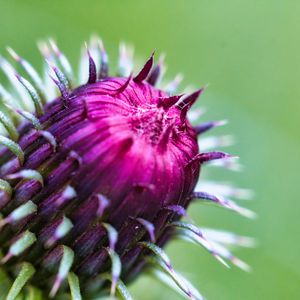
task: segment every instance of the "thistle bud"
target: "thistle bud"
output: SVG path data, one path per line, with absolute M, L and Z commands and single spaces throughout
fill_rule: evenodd
M 4 110 L 0 115 L 0 120 L 8 133 L 0 137 L 0 205 L 2 217 L 0 224 L 0 246 L 2 250 L 1 268 L 8 274 L 17 274 L 6 299 L 15 299 L 21 293 L 26 294 L 28 282 L 46 297 L 56 298 L 68 290 L 67 281 L 72 299 L 88 299 L 107 292 L 125 299 L 131 299 L 125 285 L 150 266 L 164 272 L 189 299 L 201 299 L 201 295 L 174 270 L 170 261 L 162 247 L 175 235 L 192 240 L 207 249 L 213 256 L 226 265 L 225 259 L 247 270 L 247 265 L 232 255 L 223 244 L 241 240 L 232 234 L 201 229 L 180 219 L 188 217 L 186 211 L 190 203 L 196 199 L 212 202 L 247 216 L 254 215 L 222 195 L 213 195 L 207 192 L 195 190 L 202 165 L 214 160 L 229 161 L 234 158 L 223 152 L 199 152 L 198 136 L 209 129 L 223 124 L 224 122 L 207 122 L 193 127 L 188 119 L 188 113 L 204 90 L 200 89 L 190 94 L 170 94 L 168 87 L 175 91 L 177 79 L 164 88 L 156 84 L 161 77 L 162 59 L 155 67 L 153 53 L 136 75 L 131 75 L 132 60 L 124 45 L 121 49 L 119 77 L 109 76 L 108 57 L 101 40 L 93 39 L 90 46 L 86 46 L 87 80 L 76 85 L 71 65 L 53 41 L 39 45 L 47 61 L 48 72 L 52 82 L 42 80 L 32 66 L 10 49 L 10 53 L 26 74 L 26 78 L 18 74 L 7 60 L 1 57 L 0 66 L 22 97 L 21 105 L 7 103 L 2 92 Z M 49 98 L 58 90 L 60 94 L 54 100 Z M 28 103 L 28 95 L 32 102 Z

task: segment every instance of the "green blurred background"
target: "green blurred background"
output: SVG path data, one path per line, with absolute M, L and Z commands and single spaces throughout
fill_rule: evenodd
M 167 53 L 168 76 L 173 76 L 180 71 L 185 75 L 184 85 L 200 86 L 209 83 L 209 87 L 199 102 L 209 110 L 204 119 L 230 119 L 230 124 L 224 128 L 215 130 L 216 134 L 233 133 L 239 142 L 229 150 L 240 156 L 245 167 L 243 173 L 224 172 L 211 168 L 205 173 L 220 180 L 232 181 L 243 187 L 251 187 L 255 192 L 255 200 L 247 205 L 259 214 L 256 221 L 247 220 L 227 211 L 195 204 L 190 210 L 192 217 L 201 225 L 223 228 L 256 237 L 259 242 L 259 248 L 239 251 L 238 255 L 254 268 L 249 275 L 235 268 L 229 270 L 220 265 L 203 250 L 196 246 L 177 241 L 172 243 L 167 249 L 176 267 L 194 283 L 208 299 L 300 299 L 300 267 L 299 263 L 300 241 L 299 168 L 300 82 L 300 2 L 291 0 L 255 0 L 247 1 L 229 0 L 225 1 L 183 0 L 92 1 L 0 0 L 0 52 L 5 53 L 5 46 L 9 45 L 33 62 L 40 65 L 40 57 L 34 43 L 39 39 L 53 36 L 74 64 L 77 60 L 81 43 L 89 38 L 91 33 L 99 33 L 103 38 L 113 63 L 116 59 L 118 43 L 122 40 L 134 44 L 138 58 L 146 58 L 155 48 L 158 54 L 163 51 Z M 135 299 L 181 299 L 177 295 L 146 275 L 130 288 Z

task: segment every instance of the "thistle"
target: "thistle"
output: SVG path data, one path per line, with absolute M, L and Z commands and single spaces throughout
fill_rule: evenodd
M 38 45 L 46 60 L 45 75 L 43 80 L 31 65 L 12 50 L 8 49 L 22 75 L 4 58 L 0 56 L 0 67 L 11 83 L 12 89 L 7 90 L 0 84 L 0 122 L 4 133 L 0 137 L 0 228 L 1 270 L 10 287 L 0 298 L 9 300 L 18 299 L 20 295 L 35 299 L 92 299 L 106 294 L 124 299 L 132 299 L 125 286 L 146 270 L 155 270 L 155 274 L 177 288 L 188 299 L 202 299 L 201 294 L 181 275 L 175 271 L 167 255 L 162 248 L 174 237 L 179 237 L 200 245 L 226 266 L 228 261 L 247 271 L 248 266 L 229 251 L 228 245 L 250 246 L 253 240 L 227 232 L 196 227 L 187 215 L 187 208 L 193 202 L 216 204 L 251 218 L 253 213 L 231 201 L 230 197 L 241 198 L 249 196 L 247 191 L 220 184 L 198 181 L 201 168 L 210 163 L 229 168 L 236 168 L 236 158 L 226 153 L 209 150 L 218 146 L 224 146 L 229 143 L 229 138 L 202 138 L 203 133 L 225 122 L 206 122 L 193 127 L 188 119 L 200 114 L 196 109 L 192 115 L 191 108 L 205 89 L 200 89 L 190 94 L 175 94 L 180 80 L 179 76 L 163 87 L 160 83 L 164 66 L 162 58 L 154 65 L 153 53 L 139 72 L 132 72 L 132 51 L 122 44 L 117 77 L 109 75 L 108 56 L 100 39 L 94 37 L 82 55 L 78 79 L 76 81 L 69 61 L 52 40 Z

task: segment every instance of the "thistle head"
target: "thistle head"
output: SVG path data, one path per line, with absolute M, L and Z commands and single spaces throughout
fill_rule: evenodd
M 0 120 L 6 130 L 6 134 L 0 137 L 0 206 L 2 217 L 0 224 L 0 246 L 2 250 L 1 268 L 9 274 L 17 274 L 6 299 L 15 299 L 20 293 L 27 294 L 29 283 L 45 297 L 56 298 L 67 290 L 67 280 L 72 299 L 87 299 L 108 292 L 126 299 L 131 299 L 125 285 L 151 266 L 166 274 L 189 299 L 201 299 L 201 295 L 174 270 L 170 261 L 162 247 L 175 235 L 194 241 L 204 247 L 216 258 L 227 265 L 226 260 L 246 269 L 247 265 L 238 259 L 223 246 L 227 243 L 243 244 L 239 241 L 248 239 L 224 232 L 202 230 L 191 223 L 180 220 L 187 217 L 188 204 L 197 199 L 214 203 L 247 216 L 252 216 L 251 212 L 229 200 L 229 196 L 239 196 L 237 188 L 229 187 L 213 194 L 196 188 L 202 164 L 221 160 L 221 165 L 230 166 L 233 158 L 224 152 L 205 152 L 198 148 L 198 136 L 223 122 L 207 122 L 193 127 L 188 119 L 188 113 L 203 91 L 199 89 L 190 94 L 175 94 L 178 77 L 164 88 L 158 85 L 163 67 L 161 59 L 155 66 L 152 54 L 138 73 L 132 73 L 131 55 L 122 45 L 120 54 L 119 75 L 114 77 L 109 74 L 108 57 L 101 40 L 94 39 L 86 50 L 84 58 L 88 72 L 85 81 L 76 84 L 72 69 L 67 59 L 52 40 L 39 46 L 46 59 L 49 76 L 47 80 L 43 80 L 29 63 L 10 49 L 10 53 L 25 74 L 21 77 L 6 59 L 0 58 L 0 66 L 20 96 L 20 102 L 16 103 L 10 93 L 0 86 L 1 105 Z M 213 139 L 213 143 L 222 145 L 222 139 Z M 86 72 L 82 69 L 79 76 Z

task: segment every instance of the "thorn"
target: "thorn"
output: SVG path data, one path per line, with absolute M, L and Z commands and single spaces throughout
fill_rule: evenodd
M 63 216 L 63 217 L 58 225 L 55 229 L 54 233 L 47 241 L 45 246 L 48 248 L 52 247 L 56 242 L 67 235 L 73 227 L 73 225 L 70 219 L 69 219 L 65 216 Z
M 112 249 L 108 248 L 106 248 L 106 250 L 110 257 L 111 261 L 111 289 L 110 293 L 112 297 L 113 296 L 115 295 L 117 285 L 121 274 L 122 268 L 122 264 L 120 258 L 116 252 Z
M 157 83 L 161 74 L 164 61 L 164 59 L 165 55 L 161 55 L 157 64 L 154 68 L 150 73 L 147 79 L 147 81 L 150 85 L 155 86 Z
M 114 95 L 117 95 L 125 91 L 129 84 L 132 79 L 132 74 L 130 74 L 130 75 L 122 86 L 117 89 L 116 90 Z
M 52 149 L 54 153 L 56 152 L 57 144 L 56 138 L 49 132 L 51 131 L 48 131 L 40 130 L 39 133 L 41 136 L 45 138 L 48 143 L 49 141 L 49 143 L 52 147 Z
M 17 73 L 15 73 L 15 76 L 17 79 L 25 89 L 26 89 L 30 96 L 34 104 L 35 110 L 38 117 L 44 113 L 41 99 L 38 93 L 31 83 Z
M 54 53 L 57 57 L 61 56 L 62 54 L 55 41 L 51 38 L 48 40 L 51 47 Z
M 236 266 L 246 272 L 251 272 L 252 268 L 248 264 L 236 257 L 232 256 L 230 259 L 231 262 Z
M 223 120 L 219 121 L 212 121 L 203 123 L 194 127 L 194 129 L 198 136 L 199 135 L 205 133 L 207 131 L 216 127 L 223 126 L 227 124 L 229 122 L 226 120 Z
M 73 150 L 71 150 L 68 156 L 73 159 L 76 160 L 80 168 L 81 164 L 82 166 L 83 161 L 82 157 L 75 151 Z
M 123 77 L 130 76 L 128 75 L 132 72 L 133 60 L 133 48 L 130 47 L 123 43 L 120 43 L 119 51 L 119 55 L 118 74 L 122 77 Z
M 35 272 L 35 268 L 29 263 L 25 262 L 22 265 L 20 270 L 17 276 L 8 292 L 8 294 L 6 293 L 5 299 L 9 300 L 20 299 L 22 289 L 27 286 L 28 281 L 31 279 Z
M 134 82 L 139 83 L 146 79 L 150 72 L 153 64 L 153 60 L 154 54 L 156 52 L 153 52 L 150 57 L 145 64 L 141 70 L 138 74 L 138 75 L 133 78 Z
M 15 112 L 31 123 L 33 126 L 37 131 L 42 130 L 42 126 L 38 118 L 36 117 L 31 113 L 24 110 L 16 109 L 13 108 L 7 105 L 5 106 L 7 106 L 13 111 Z
M 4 146 L 10 150 L 10 151 L 16 155 L 18 159 L 21 166 L 24 164 L 25 158 L 25 154 L 21 147 L 20 148 L 19 144 L 8 138 L 4 136 L 0 135 L 0 145 Z
M 41 54 L 44 58 L 46 61 L 52 59 L 52 56 L 49 48 L 46 42 L 44 41 L 39 41 L 37 44 L 38 47 Z
M 231 155 L 223 152 L 209 152 L 205 153 L 200 153 L 190 160 L 186 166 L 188 166 L 193 163 L 196 162 L 200 163 L 201 164 L 214 160 L 221 159 L 226 159 L 235 157 Z
M 6 49 L 12 57 L 16 62 L 21 63 L 22 59 L 11 47 L 6 47 Z
M 218 147 L 226 147 L 230 146 L 234 144 L 234 139 L 233 137 L 228 135 L 229 136 L 213 136 L 204 138 L 199 141 L 201 150 L 206 152 L 206 151 L 217 148 Z
M 108 235 L 109 245 L 109 250 L 110 248 L 113 252 L 114 251 L 116 243 L 117 243 L 118 237 L 118 233 L 116 229 L 111 225 L 107 223 L 102 223 L 102 224 L 106 230 Z
M 73 73 L 71 65 L 67 58 L 61 51 L 58 47 L 56 43 L 53 39 L 49 39 L 49 41 L 48 41 L 52 50 L 52 51 L 60 64 L 65 75 L 65 77 L 69 85 L 70 83 L 70 86 L 73 80 Z
M 49 65 L 50 69 L 52 69 L 56 76 L 58 80 L 55 79 L 49 74 L 50 77 L 53 81 L 58 87 L 60 91 L 63 98 L 63 100 L 67 101 L 69 97 L 69 84 L 67 79 L 60 69 L 48 60 L 46 60 L 47 64 Z
M 46 94 L 45 96 L 44 89 L 44 85 L 42 80 L 40 76 L 34 67 L 27 61 L 18 55 L 12 48 L 8 47 L 7 46 L 7 50 L 12 57 L 24 70 L 29 77 L 32 82 L 34 87 L 41 98 L 41 99 L 44 105 Z
M 49 296 L 50 298 L 54 298 L 56 295 L 62 283 L 62 279 L 58 277 L 55 280 L 54 284 L 50 292 Z
M 160 97 L 158 100 L 158 107 L 163 107 L 164 109 L 168 109 L 172 106 L 176 104 L 183 95 L 176 95 L 174 96 L 164 97 Z
M 67 276 L 73 264 L 74 260 L 74 254 L 73 250 L 66 246 L 63 246 L 63 255 L 60 262 L 59 269 L 58 273 L 56 277 L 55 282 L 49 294 L 50 298 L 54 298 L 60 287 L 63 281 Z
M 104 212 L 106 208 L 107 206 L 108 208 L 109 202 L 109 201 L 105 196 L 101 194 L 96 194 L 98 195 L 94 195 L 97 197 L 98 201 L 98 207 L 96 215 L 99 217 L 102 217 Z
M 3 265 L 6 264 L 13 256 L 9 251 L 1 260 L 0 262 L 2 266 Z
M 1 263 L 2 264 L 4 264 L 14 256 L 18 256 L 22 254 L 25 250 L 29 249 L 37 240 L 35 234 L 27 230 L 28 231 L 23 232 L 16 241 L 14 241 L 12 245 L 10 247 L 7 254 L 2 258 Z
M 35 204 L 30 200 L 29 201 L 18 207 L 11 212 L 6 218 L 1 220 L 0 223 L 1 224 L 0 227 L 1 228 L 7 224 L 9 224 L 13 222 L 17 222 L 37 212 L 37 205 Z
M 101 63 L 100 70 L 98 78 L 101 79 L 107 78 L 108 77 L 109 69 L 108 60 L 108 56 L 106 51 L 104 47 L 104 45 L 101 39 L 99 39 L 99 47 L 100 51 Z
M 6 217 L 5 219 L 1 219 L 0 222 L 0 230 L 2 230 L 2 228 L 8 224 L 9 224 L 10 220 Z
M 169 205 L 165 207 L 165 209 L 171 211 L 175 213 L 179 216 L 188 217 L 187 212 L 183 206 L 179 205 Z
M 188 109 L 196 102 L 196 101 L 200 95 L 204 92 L 205 88 L 205 87 L 198 90 L 187 96 L 183 99 L 177 105 L 179 108 L 184 109 L 187 105 Z
M 94 59 L 93 59 L 86 43 L 85 44 L 85 45 L 89 61 L 89 74 L 88 83 L 91 84 L 96 82 L 97 78 L 97 74 L 96 65 Z
M 164 90 L 169 94 L 171 95 L 176 92 L 177 89 L 179 85 L 183 79 L 183 75 L 181 74 L 180 74 L 176 75 L 176 76 L 173 81 L 172 81 L 166 86 Z
M 141 224 L 142 224 L 144 228 L 145 228 L 149 235 L 151 243 L 155 243 L 156 239 L 155 236 L 154 232 L 155 234 L 155 228 L 153 224 L 147 220 L 146 220 L 142 218 L 137 218 L 136 220 Z
M 68 92 L 65 88 L 59 81 L 52 77 L 53 76 L 49 74 L 49 76 L 51 79 L 53 81 L 60 91 L 62 98 L 64 107 L 67 108 L 68 104 L 67 106 L 67 101 L 69 96 Z
M 200 192 L 193 192 L 192 194 L 192 198 L 197 199 L 201 199 L 211 201 L 218 204 L 223 207 L 231 210 L 234 211 L 239 214 L 248 218 L 253 219 L 256 217 L 256 214 L 252 211 L 243 207 L 239 206 L 234 202 L 228 199 L 220 197 L 204 192 L 198 191 Z

